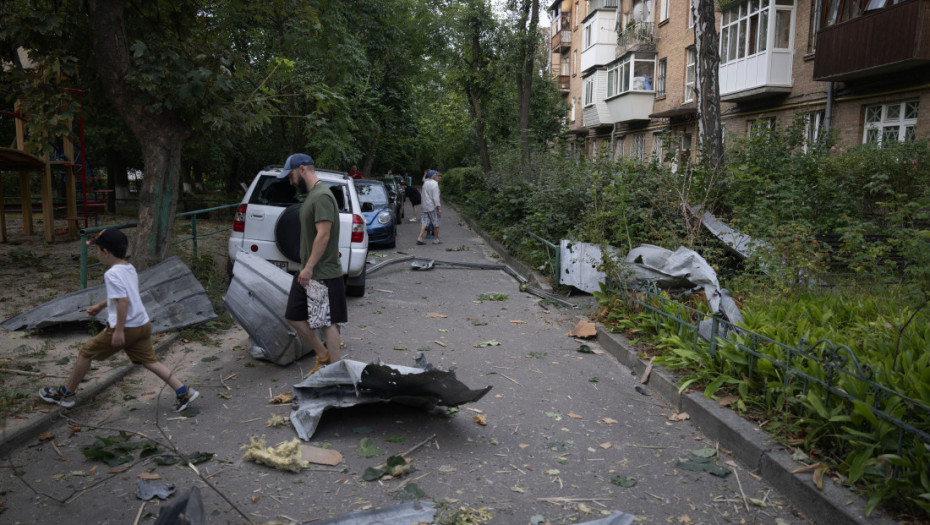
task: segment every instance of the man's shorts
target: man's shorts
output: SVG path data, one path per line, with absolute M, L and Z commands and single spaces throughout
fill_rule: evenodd
M 440 227 L 440 218 L 438 213 L 435 209 L 431 211 L 425 211 L 421 212 L 421 225 L 427 227 L 431 225 L 434 227 Z
M 342 277 L 328 279 L 316 280 L 328 288 L 329 310 L 329 318 L 324 327 L 347 322 L 348 318 L 344 282 Z M 307 289 L 298 283 L 298 275 L 294 275 L 284 316 L 287 321 L 308 321 L 309 317 L 308 312 Z
M 151 340 L 152 326 L 150 322 L 138 327 L 124 327 L 125 342 L 124 346 L 117 348 L 112 345 L 112 338 L 115 330 L 109 326 L 83 345 L 79 352 L 81 356 L 95 360 L 104 360 L 123 350 L 134 364 L 148 364 L 157 362 Z

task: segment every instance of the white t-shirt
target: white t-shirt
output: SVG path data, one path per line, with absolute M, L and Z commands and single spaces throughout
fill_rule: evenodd
M 108 323 L 109 327 L 115 327 L 117 323 L 117 310 L 116 299 L 127 298 L 129 302 L 125 326 L 127 328 L 142 326 L 150 321 L 139 293 L 138 276 L 136 270 L 132 264 L 115 264 L 105 272 L 104 278 L 107 293 Z
M 433 179 L 429 179 L 422 185 L 422 201 L 421 210 L 425 212 L 429 212 L 434 210 L 441 205 L 440 200 L 440 194 L 439 185 L 437 181 Z

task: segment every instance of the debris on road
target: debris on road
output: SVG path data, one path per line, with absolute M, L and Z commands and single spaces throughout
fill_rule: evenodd
M 597 329 L 595 324 L 585 320 L 580 320 L 575 326 L 572 331 L 565 335 L 572 337 L 576 337 L 585 339 L 597 336 Z
M 190 270 L 178 257 L 174 256 L 139 272 L 139 290 L 143 303 L 152 323 L 152 332 L 157 333 L 185 328 L 217 318 L 205 290 Z M 12 331 L 33 330 L 65 323 L 87 321 L 87 308 L 106 295 L 105 284 L 96 286 L 64 295 L 17 316 L 11 318 L 0 324 L 4 329 Z M 106 324 L 108 311 L 105 307 L 95 318 L 100 324 Z
M 418 368 L 376 363 L 364 363 L 352 360 L 342 360 L 327 366 L 294 386 L 294 407 L 291 414 L 291 420 L 301 440 L 310 441 L 324 411 L 333 408 L 345 408 L 361 404 L 390 401 L 430 410 L 438 405 L 452 407 L 480 400 L 490 390 L 491 386 L 478 390 L 472 390 L 455 378 L 455 372 L 438 370 L 425 360 L 421 354 L 417 359 Z
M 136 496 L 139 500 L 148 501 L 155 497 L 164 500 L 175 493 L 175 486 L 162 483 L 157 483 L 153 480 L 148 480 L 136 478 Z
M 342 516 L 315 522 L 315 525 L 368 525 L 374 523 L 381 523 L 388 524 L 403 523 L 432 524 L 437 512 L 433 503 L 426 500 L 421 501 L 411 501 L 406 503 L 379 509 L 357 511 Z
M 303 460 L 299 441 L 294 439 L 274 447 L 266 447 L 265 439 L 251 436 L 250 445 L 242 447 L 247 450 L 242 458 L 272 467 L 276 469 L 296 473 L 310 464 Z
M 718 477 L 724 477 L 730 474 L 732 470 L 717 465 L 714 460 L 717 454 L 716 450 L 711 448 L 692 450 L 688 459 L 680 459 L 676 462 L 675 467 L 680 469 L 697 472 L 706 472 Z
M 318 447 L 312 445 L 300 443 L 301 458 L 305 461 L 315 464 L 330 466 L 335 466 L 343 462 L 344 458 L 341 453 L 335 450 Z

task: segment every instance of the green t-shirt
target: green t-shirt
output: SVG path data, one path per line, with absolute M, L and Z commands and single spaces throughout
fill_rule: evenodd
M 320 182 L 309 191 L 300 209 L 299 218 L 301 226 L 300 245 L 300 257 L 302 266 L 305 265 L 310 255 L 314 240 L 317 234 L 316 222 L 328 221 L 332 223 L 329 240 L 322 256 L 314 268 L 312 278 L 316 280 L 334 278 L 343 276 L 342 266 L 339 260 L 339 250 L 338 246 L 340 231 L 339 209 L 334 196 L 328 186 L 324 183 Z

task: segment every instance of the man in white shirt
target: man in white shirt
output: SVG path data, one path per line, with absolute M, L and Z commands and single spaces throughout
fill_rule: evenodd
M 433 170 L 429 170 L 427 179 L 423 182 L 422 192 L 421 215 L 421 229 L 417 241 L 418 246 L 426 244 L 423 240 L 425 234 L 428 226 L 432 224 L 434 237 L 433 244 L 442 244 L 439 234 L 439 230 L 441 214 L 441 209 L 439 183 L 442 177 L 440 172 Z

